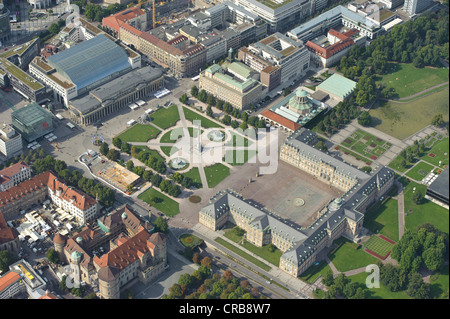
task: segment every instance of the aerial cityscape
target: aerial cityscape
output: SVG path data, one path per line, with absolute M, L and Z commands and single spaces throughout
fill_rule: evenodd
M 449 299 L 449 0 L 0 0 L 0 299 L 109 299 L 184 300 L 180 307 L 168 310 L 181 314 L 269 314 L 272 300 L 319 299 Z M 231 300 L 221 308 L 189 305 L 188 299 Z

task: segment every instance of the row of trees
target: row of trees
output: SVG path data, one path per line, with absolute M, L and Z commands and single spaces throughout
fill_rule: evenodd
M 222 123 L 235 129 L 239 127 L 245 131 L 248 127 L 250 125 L 256 128 L 265 128 L 265 121 L 255 116 L 249 117 L 248 112 L 240 112 L 240 110 L 234 107 L 228 102 L 226 102 L 220 99 L 216 99 L 212 94 L 209 94 L 204 90 L 199 91 L 196 85 L 191 88 L 191 95 L 195 97 L 200 101 L 208 104 L 206 111 L 207 115 L 213 118 L 213 114 L 212 107 L 213 106 L 224 112 L 225 114 L 222 118 Z M 241 119 L 242 121 L 240 124 L 236 119 Z M 234 117 L 235 119 L 230 118 Z M 187 102 L 187 95 L 186 100 Z
M 352 282 L 347 278 L 345 274 L 341 273 L 334 279 L 331 271 L 327 271 L 324 275 L 322 279 L 322 283 L 328 288 L 323 297 L 325 299 L 334 299 L 338 297 L 348 299 L 366 299 L 366 291 L 358 283 Z M 317 293 L 315 290 L 314 294 L 315 298 L 319 298 Z
M 102 22 L 103 18 L 116 13 L 125 9 L 127 6 L 123 4 L 115 3 L 109 5 L 105 8 L 97 4 L 89 3 L 85 0 L 78 0 L 73 3 L 76 4 L 81 8 L 83 8 L 84 13 L 85 17 L 91 21 Z
M 361 111 L 355 102 L 355 97 L 353 96 L 346 100 L 341 102 L 335 107 L 326 115 L 323 118 L 323 120 L 317 123 L 317 128 L 322 132 L 328 136 L 330 136 L 347 124 L 352 120 L 356 118 L 360 115 Z
M 115 194 L 111 189 L 91 179 L 82 176 L 82 174 L 77 170 L 70 170 L 65 162 L 61 160 L 55 160 L 50 154 L 43 159 L 37 158 L 32 167 L 34 172 L 38 174 L 49 170 L 53 172 L 70 186 L 76 187 L 92 197 L 96 198 L 103 206 L 108 207 L 113 206 L 115 199 Z
M 212 261 L 210 257 L 205 257 L 200 260 L 200 255 L 195 253 L 192 260 L 200 265 L 198 269 L 191 274 L 185 273 L 180 276 L 178 282 L 172 285 L 169 289 L 170 293 L 163 296 L 163 299 L 254 299 L 263 297 L 257 288 L 253 287 L 248 280 L 240 280 L 234 276 L 230 270 L 226 270 L 222 275 L 215 273 L 211 276 Z

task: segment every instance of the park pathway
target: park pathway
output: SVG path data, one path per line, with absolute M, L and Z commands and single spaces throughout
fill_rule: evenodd
M 430 94 L 435 92 L 430 92 L 431 91 L 440 87 L 446 86 L 450 83 L 448 81 L 433 86 L 429 88 L 414 94 L 406 97 L 390 99 L 384 98 L 379 98 L 382 100 L 395 103 L 409 103 L 413 101 L 411 99 L 417 98 L 421 98 L 425 96 L 426 95 L 422 95 L 429 92 Z
M 400 182 L 396 181 L 398 188 L 398 193 L 397 197 L 398 205 L 398 236 L 399 240 L 401 239 L 404 233 L 405 225 L 404 201 L 404 197 L 403 188 L 402 184 Z

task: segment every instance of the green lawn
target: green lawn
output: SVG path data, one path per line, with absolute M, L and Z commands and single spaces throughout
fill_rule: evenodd
M 124 132 L 122 133 L 118 136 L 122 141 L 127 142 L 146 142 L 151 139 L 153 139 L 157 137 L 161 131 L 151 125 L 135 124 L 135 125 L 131 127 Z
M 212 188 L 216 186 L 217 185 L 230 174 L 230 168 L 220 163 L 218 163 L 213 165 L 205 167 L 204 169 L 209 187 Z
M 379 255 L 383 257 L 387 255 L 392 249 L 394 245 L 394 244 L 390 243 L 387 241 L 375 235 L 372 235 L 368 241 L 364 243 L 364 247 Z
M 146 146 L 137 146 L 137 148 L 146 153 L 147 153 L 158 160 L 165 162 L 165 158 L 163 158 L 159 152 L 153 149 L 150 149 Z
M 182 245 L 186 247 L 191 247 L 189 248 L 195 249 L 195 248 L 203 243 L 203 239 L 191 234 L 182 234 L 179 238 L 179 240 Z
M 330 267 L 325 261 L 321 261 L 318 265 L 314 264 L 312 265 L 304 272 L 299 276 L 299 279 L 309 284 L 311 284 L 315 282 L 319 276 L 323 277 L 325 273 L 330 272 L 332 271 Z
M 347 277 L 351 282 L 357 283 L 360 287 L 366 291 L 366 298 L 371 299 L 411 299 L 406 293 L 405 291 L 396 292 L 392 292 L 388 289 L 381 283 L 379 288 L 372 288 L 368 289 L 366 285 L 366 279 L 369 273 L 363 272 L 356 275 L 351 276 Z
M 440 167 L 443 167 L 445 165 L 449 165 L 449 137 L 435 143 L 430 150 L 427 151 L 426 154 L 421 157 L 422 160 L 437 166 L 439 165 L 439 161 L 443 161 L 442 162 Z M 435 154 L 435 156 L 430 158 L 429 154 Z
M 398 103 L 381 101 L 377 101 L 374 106 L 369 111 L 372 118 L 371 126 L 384 132 L 392 136 L 402 140 L 410 136 L 430 124 L 433 117 L 439 113 L 443 113 L 444 121 L 448 122 L 449 118 L 449 87 L 445 89 L 414 101 L 405 103 Z
M 366 165 L 370 165 L 372 164 L 372 160 L 363 156 L 362 155 L 352 151 L 350 149 L 346 148 L 341 145 L 337 146 L 336 145 L 335 149 L 346 155 L 349 155 L 355 158 L 356 160 L 364 162 Z
M 173 153 L 177 151 L 178 149 L 178 148 L 170 146 L 160 146 L 161 150 L 165 155 L 169 157 L 171 154 L 172 151 Z
M 386 201 L 377 203 L 370 207 L 370 208 L 365 215 L 364 220 L 364 226 L 372 232 L 376 234 L 381 234 L 395 241 L 398 241 L 398 201 L 391 198 Z
M 157 190 L 153 188 L 150 188 L 138 196 L 138 198 L 151 205 L 166 215 L 171 217 L 176 215 L 180 212 L 179 209 L 179 203 L 168 197 Z M 154 196 L 161 199 L 162 201 L 153 205 L 150 200 Z
M 443 265 L 439 272 L 439 274 L 432 275 L 430 278 L 431 292 L 431 297 L 435 299 L 448 299 L 449 297 L 449 266 Z
M 192 122 L 195 120 L 200 120 L 201 122 L 201 127 L 208 128 L 222 128 L 224 127 L 203 116 L 196 112 L 189 109 L 185 107 L 183 107 L 184 112 L 186 119 Z
M 162 107 L 150 115 L 154 124 L 163 129 L 166 129 L 170 127 L 175 125 L 178 120 L 180 120 L 180 116 L 176 105 L 173 105 L 168 108 L 167 109 Z
M 278 267 L 282 253 L 279 249 L 275 249 L 272 253 L 269 248 L 269 245 L 264 245 L 266 246 L 260 247 L 256 246 L 244 240 L 244 244 L 238 244 L 260 257 L 274 265 Z M 237 243 L 241 242 L 243 236 L 236 235 L 233 229 L 228 229 L 224 236 L 233 241 Z
M 183 175 L 188 177 L 192 179 L 193 182 L 197 188 L 202 188 L 201 178 L 199 173 L 199 169 L 196 167 L 192 167 L 188 172 L 182 173 Z
M 388 166 L 389 167 L 401 173 L 404 173 L 414 165 L 414 163 L 410 163 L 405 160 L 406 164 L 406 165 L 404 168 L 401 164 L 403 157 L 400 155 L 398 155 L 395 159 L 390 162 Z
M 257 151 L 255 150 L 250 150 L 244 149 L 242 150 L 227 150 L 225 154 L 224 161 L 225 162 L 229 164 L 234 166 L 238 165 L 242 165 L 246 163 L 249 159 L 256 155 Z
M 359 246 L 342 237 L 334 241 L 333 245 L 337 244 L 339 246 L 336 250 L 332 250 L 328 256 L 335 266 L 340 272 L 344 272 L 363 267 L 365 267 L 370 264 L 376 264 L 377 259 L 364 251 L 361 246 L 358 250 L 357 248 Z
M 413 182 L 407 183 L 403 177 L 400 181 L 407 187 L 404 191 L 405 215 L 405 228 L 413 230 L 418 226 L 424 223 L 430 223 L 432 224 L 445 233 L 449 234 L 449 211 L 446 209 L 426 199 L 423 199 L 423 203 L 417 205 L 412 201 L 413 189 L 415 187 L 417 191 L 421 191 L 422 194 L 425 194 L 427 186 Z
M 237 246 L 230 243 L 219 237 L 218 237 L 214 240 L 218 243 L 237 254 L 253 264 L 257 266 L 266 271 L 270 271 L 272 268 L 266 264 L 257 259 L 238 248 Z
M 433 171 L 434 167 L 431 165 L 427 163 L 423 162 L 418 162 L 413 168 L 409 170 L 406 176 L 419 182 L 424 178 L 431 172 Z
M 380 82 L 387 87 L 394 88 L 399 97 L 407 97 L 422 91 L 438 84 L 448 81 L 449 71 L 445 68 L 433 68 L 429 67 L 421 68 L 415 68 L 412 64 L 394 63 L 390 63 L 388 67 L 395 71 L 383 76 Z
M 160 142 L 161 143 L 175 143 L 176 141 L 184 136 L 184 132 L 183 128 L 179 127 L 174 129 L 167 132 L 161 137 Z M 192 127 L 188 127 L 189 136 L 192 137 L 194 136 L 194 128 Z M 195 129 L 195 132 L 196 136 L 194 137 L 197 137 L 197 129 Z M 201 130 L 200 134 L 203 132 Z

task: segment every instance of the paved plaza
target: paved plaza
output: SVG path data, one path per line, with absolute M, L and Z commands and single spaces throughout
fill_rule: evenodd
M 278 169 L 276 173 L 259 177 L 256 181 L 245 187 L 241 192 L 245 198 L 252 199 L 273 211 L 278 215 L 299 224 L 303 227 L 309 226 L 313 221 L 319 211 L 339 194 L 338 190 L 317 180 L 310 175 L 280 160 L 278 164 Z

